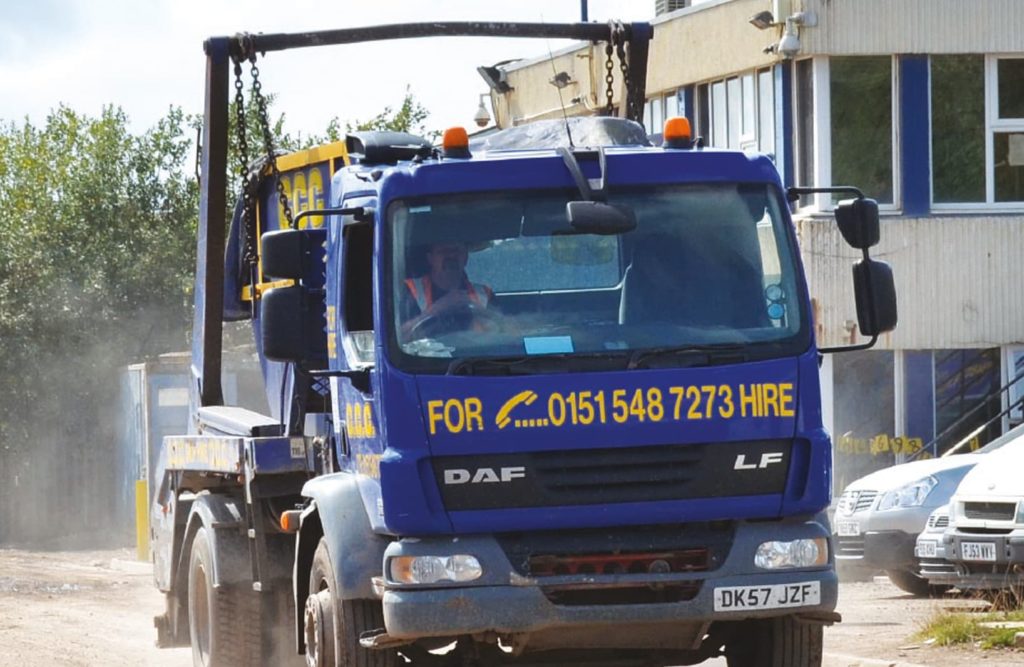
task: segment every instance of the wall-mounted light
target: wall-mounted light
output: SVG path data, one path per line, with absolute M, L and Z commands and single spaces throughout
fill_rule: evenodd
M 775 17 L 771 11 L 765 10 L 755 14 L 749 18 L 749 23 L 760 30 L 764 30 L 776 25 Z
M 575 83 L 570 75 L 566 71 L 561 71 L 554 75 L 549 81 L 550 84 L 561 90 L 573 83 Z
M 481 93 L 479 96 L 479 106 L 473 118 L 477 126 L 481 128 L 486 127 L 490 122 L 492 117 L 485 104 L 484 99 L 486 97 L 490 97 L 490 93 Z

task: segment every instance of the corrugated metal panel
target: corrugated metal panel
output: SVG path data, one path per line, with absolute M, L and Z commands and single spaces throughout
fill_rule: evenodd
M 1024 342 L 1024 215 L 942 216 L 915 219 L 891 218 L 882 220 L 882 242 L 871 254 L 892 264 L 897 285 L 900 324 L 895 332 L 880 339 L 880 347 L 894 349 L 921 349 L 985 347 Z M 816 302 L 818 345 L 835 345 L 849 342 L 847 324 L 856 320 L 850 267 L 860 254 L 844 244 L 832 219 L 802 219 L 796 222 L 812 297 Z
M 804 8 L 818 14 L 819 26 L 800 29 L 803 54 L 971 53 L 1024 52 L 1024 3 L 1020 0 L 804 0 Z

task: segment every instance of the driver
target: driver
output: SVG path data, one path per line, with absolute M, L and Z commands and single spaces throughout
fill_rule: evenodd
M 451 242 L 431 244 L 426 256 L 430 272 L 420 277 L 405 280 L 406 290 L 402 290 L 399 306 L 402 338 L 409 339 L 416 328 L 428 320 L 436 320 L 439 328 L 448 331 L 468 330 L 475 325 L 474 308 L 485 309 L 494 307 L 494 294 L 490 287 L 470 281 L 465 271 L 468 258 L 468 249 L 465 243 Z

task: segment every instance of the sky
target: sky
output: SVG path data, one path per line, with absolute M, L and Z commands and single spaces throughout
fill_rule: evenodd
M 402 22 L 476 20 L 572 22 L 580 20 L 580 0 L 506 0 L 500 3 L 475 0 L 336 0 L 332 2 L 303 0 L 27 0 L 7 3 L 0 15 L 0 122 L 44 124 L 48 112 L 62 102 L 78 112 L 96 117 L 106 103 L 123 107 L 136 131 L 144 131 L 176 105 L 193 114 L 202 112 L 204 77 L 203 40 L 209 36 L 251 32 L 293 32 Z M 461 124 L 471 129 L 481 93 L 489 91 L 475 68 L 508 59 L 535 57 L 570 44 L 566 41 L 460 37 L 422 39 L 304 49 L 269 54 L 258 62 L 264 91 L 276 94 L 275 113 L 285 113 L 285 129 L 294 134 L 321 134 L 331 118 L 361 120 L 400 104 L 407 86 L 431 114 L 426 124 L 434 130 Z M 590 21 L 652 19 L 655 0 L 588 0 Z

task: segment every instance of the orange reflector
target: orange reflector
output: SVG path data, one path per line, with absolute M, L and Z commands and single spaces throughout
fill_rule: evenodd
M 684 117 L 672 117 L 665 121 L 663 132 L 663 145 L 672 148 L 689 148 L 691 139 L 691 127 L 688 119 Z
M 467 131 L 462 127 L 450 127 L 444 131 L 442 143 L 443 148 L 446 153 L 452 151 L 463 151 L 468 149 L 469 143 Z
M 289 510 L 281 513 L 280 520 L 280 526 L 282 530 L 287 533 L 291 533 L 295 532 L 299 529 L 301 513 L 301 510 Z

